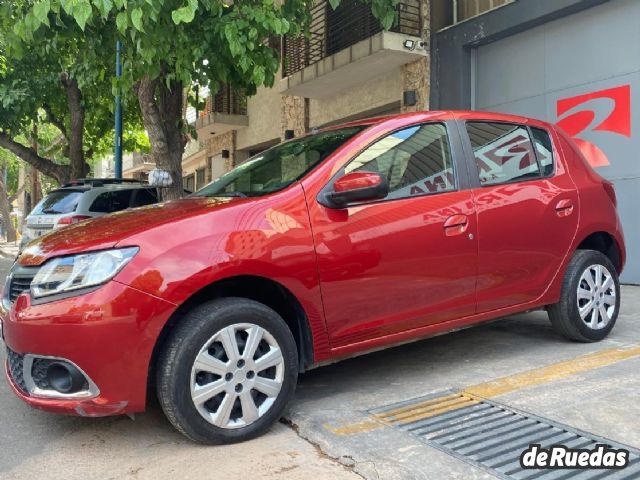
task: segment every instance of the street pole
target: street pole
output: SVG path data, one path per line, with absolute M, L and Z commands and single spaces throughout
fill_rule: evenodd
M 115 178 L 122 178 L 122 105 L 121 92 L 119 88 L 115 101 L 115 131 L 114 154 L 114 174 Z M 119 81 L 122 75 L 121 53 L 122 47 L 120 40 L 117 40 L 116 47 L 116 77 Z

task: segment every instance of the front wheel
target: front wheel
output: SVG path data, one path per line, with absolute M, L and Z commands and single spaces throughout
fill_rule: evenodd
M 294 392 L 297 379 L 297 350 L 292 334 L 285 322 L 275 311 L 255 301 L 238 298 L 226 298 L 212 301 L 199 306 L 188 312 L 170 336 L 159 358 L 157 373 L 157 392 L 160 403 L 168 419 L 181 432 L 189 438 L 200 443 L 215 444 L 239 442 L 258 436 L 277 421 Z
M 618 315 L 620 304 L 620 286 L 617 272 L 610 259 L 600 252 L 591 250 L 578 250 L 574 255 L 568 266 L 563 283 L 560 301 L 548 308 L 549 317 L 554 328 L 562 335 L 572 340 L 583 342 L 593 342 L 603 340 L 614 327 Z

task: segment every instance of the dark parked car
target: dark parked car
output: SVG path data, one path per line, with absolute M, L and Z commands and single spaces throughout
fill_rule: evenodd
M 119 213 L 69 227 L 35 241 L 20 256 L 6 284 L 2 315 L 8 356 L 7 373 L 13 392 L 28 404 L 44 410 L 90 416 L 132 413 L 145 410 L 149 381 L 154 381 L 161 406 L 173 425 L 192 440 L 208 443 L 233 442 L 257 436 L 274 423 L 293 396 L 298 373 L 328 362 L 533 309 L 547 309 L 551 322 L 564 337 L 581 342 L 601 341 L 614 327 L 620 306 L 619 275 L 625 263 L 625 247 L 612 184 L 594 172 L 571 140 L 553 125 L 527 118 L 478 112 L 429 112 L 366 120 L 337 127 L 278 145 L 256 156 L 188 198 Z

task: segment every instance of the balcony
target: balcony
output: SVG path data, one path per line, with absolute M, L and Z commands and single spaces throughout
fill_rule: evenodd
M 150 155 L 135 152 L 124 156 L 123 161 L 123 176 L 127 177 L 131 177 L 140 172 L 146 172 L 154 168 L 155 164 L 152 160 Z
M 199 112 L 192 110 L 187 110 L 187 121 L 194 124 L 200 139 L 204 140 L 210 135 L 216 135 L 239 129 L 248 126 L 247 105 L 246 95 L 244 93 L 235 91 L 227 86 L 223 86 L 215 96 L 208 96 L 204 110 Z
M 421 46 L 423 23 L 423 0 L 406 0 L 398 4 L 396 21 L 390 31 L 384 31 L 380 23 L 371 13 L 370 6 L 355 0 L 343 0 L 337 9 L 333 10 L 326 0 L 315 4 L 310 12 L 312 17 L 309 37 L 285 37 L 283 43 L 283 78 L 280 91 L 285 94 L 313 98 L 329 97 L 359 84 L 365 79 L 370 79 L 427 56 L 427 52 Z

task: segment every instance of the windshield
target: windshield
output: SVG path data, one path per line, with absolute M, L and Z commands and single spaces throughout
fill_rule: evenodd
M 300 179 L 309 171 L 314 168 L 347 141 L 368 126 L 355 126 L 315 134 L 277 145 L 248 160 L 195 193 L 194 196 L 259 196 L 280 190 Z
M 31 214 L 65 214 L 74 212 L 83 194 L 83 191 L 69 190 L 58 190 L 50 193 L 36 205 Z

